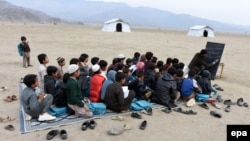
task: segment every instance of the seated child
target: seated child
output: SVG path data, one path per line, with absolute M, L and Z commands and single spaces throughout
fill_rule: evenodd
M 196 71 L 191 69 L 188 74 L 188 76 L 185 80 L 184 78 L 181 88 L 181 96 L 183 99 L 189 101 L 187 100 L 191 100 L 190 99 L 195 97 L 196 93 L 202 93 L 202 91 L 198 84 L 197 85 L 197 81 L 194 78 L 196 74 Z
M 57 118 L 53 116 L 52 117 L 49 113 L 48 115 L 48 111 L 53 101 L 53 96 L 50 94 L 44 94 L 44 93 L 37 95 L 35 92 L 35 88 L 39 86 L 39 82 L 36 74 L 29 74 L 25 76 L 23 80 L 24 83 L 27 87 L 22 91 L 21 98 L 21 103 L 24 109 L 25 113 L 26 113 L 32 117 L 38 118 L 38 121 L 44 121 L 53 120 Z
M 125 82 L 125 75 L 121 72 L 117 72 L 115 76 L 116 82 L 112 84 L 107 87 L 105 96 L 104 101 L 107 106 L 107 108 L 114 111 L 119 113 L 120 112 L 125 112 L 129 110 L 130 106 L 135 95 L 135 94 L 133 90 L 129 90 L 128 94 L 126 96 L 125 93 L 123 91 L 122 86 Z
M 68 106 L 73 110 L 74 110 L 76 115 L 79 116 L 86 117 L 84 118 L 89 118 L 93 116 L 93 114 L 90 110 L 88 106 L 84 103 L 83 99 L 84 99 L 83 95 L 81 94 L 81 90 L 79 85 L 77 79 L 78 78 L 80 74 L 80 70 L 78 65 L 74 64 L 71 64 L 68 68 L 68 73 L 70 74 L 70 78 L 67 81 L 66 86 L 66 90 Z

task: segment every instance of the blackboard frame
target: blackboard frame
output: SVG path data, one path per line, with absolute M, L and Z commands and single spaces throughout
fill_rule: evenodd
M 222 57 L 225 45 L 224 43 L 208 42 L 207 42 L 205 50 L 206 48 L 207 52 L 207 55 L 205 59 L 205 60 L 207 63 L 211 63 L 217 59 L 219 59 L 219 62 L 216 64 L 210 67 L 206 68 L 206 70 L 208 70 L 211 74 L 211 79 L 214 80 L 216 76 L 217 72 L 220 62 L 220 61 Z

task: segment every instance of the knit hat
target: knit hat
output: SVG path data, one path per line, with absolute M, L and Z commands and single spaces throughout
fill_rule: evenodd
M 59 57 L 56 59 L 58 63 L 62 63 L 65 59 L 63 57 Z
M 96 64 L 91 67 L 91 68 L 93 72 L 96 72 L 100 70 L 100 66 L 97 64 Z
M 125 59 L 125 58 L 124 54 L 120 54 L 116 57 L 119 59 Z
M 67 72 L 70 74 L 74 73 L 75 72 L 79 69 L 79 66 L 75 64 L 71 64 L 68 68 Z

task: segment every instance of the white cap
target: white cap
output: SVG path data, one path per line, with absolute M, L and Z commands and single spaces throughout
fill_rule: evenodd
M 93 72 L 96 72 L 100 70 L 100 66 L 97 64 L 96 64 L 91 67 L 91 68 Z
M 124 54 L 118 54 L 117 58 L 120 59 L 125 59 L 125 58 Z
M 75 64 L 71 64 L 68 68 L 67 72 L 70 74 L 74 73 L 75 72 L 79 69 L 79 66 Z

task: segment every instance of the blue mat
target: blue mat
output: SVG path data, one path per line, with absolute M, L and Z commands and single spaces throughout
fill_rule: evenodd
M 82 117 L 72 116 L 65 115 L 63 116 L 57 117 L 56 120 L 47 122 L 40 122 L 35 119 L 29 120 L 24 120 L 27 119 L 27 115 L 25 113 L 21 104 L 20 102 L 20 110 L 19 114 L 20 120 L 20 131 L 22 134 L 37 131 L 51 128 L 58 127 L 64 125 L 74 124 L 77 123 L 81 122 L 82 123 L 85 121 L 92 119 L 108 118 L 114 116 L 120 115 L 124 115 L 132 113 L 132 111 L 124 113 L 116 113 L 109 110 L 106 111 L 106 114 L 102 115 L 96 115 L 92 118 L 86 119 Z M 156 104 L 151 102 L 152 108 L 160 108 L 164 106 Z M 21 89 L 22 91 L 25 86 L 24 84 L 20 84 L 19 87 L 19 91 L 21 95 Z

